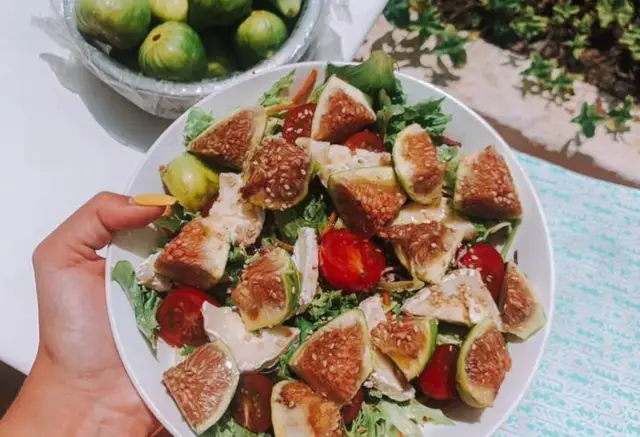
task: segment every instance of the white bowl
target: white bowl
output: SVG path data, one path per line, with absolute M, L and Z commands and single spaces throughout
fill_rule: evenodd
M 492 408 L 482 411 L 462 407 L 452 415 L 457 422 L 456 426 L 431 426 L 425 429 L 425 435 L 443 437 L 490 436 L 505 420 L 525 393 L 538 366 L 551 325 L 555 288 L 554 263 L 549 233 L 539 200 L 530 181 L 507 144 L 483 119 L 463 104 L 434 86 L 401 74 L 400 78 L 411 104 L 426 98 L 444 98 L 443 109 L 453 116 L 446 134 L 462 143 L 462 150 L 467 152 L 479 150 L 492 143 L 508 162 L 523 203 L 525 215 L 512 248 L 518 250 L 519 266 L 529 277 L 534 288 L 546 311 L 547 323 L 543 330 L 527 341 L 510 345 L 513 365 Z M 156 360 L 137 329 L 133 312 L 125 294 L 117 284 L 111 282 L 110 269 L 118 260 L 128 260 L 136 264 L 146 255 L 144 247 L 146 235 L 139 233 L 122 238 L 108 250 L 106 280 L 108 312 L 116 344 L 125 367 L 137 390 L 152 412 L 174 436 L 191 437 L 195 435 L 186 423 L 161 382 L 162 373 L 168 364 Z M 237 107 L 255 104 L 264 91 L 283 75 L 295 68 L 297 72 L 295 85 L 298 86 L 314 66 L 323 72 L 326 64 L 317 62 L 285 66 L 253 76 L 200 102 L 198 106 L 212 111 L 214 117 L 220 119 Z M 163 191 L 157 168 L 183 152 L 182 133 L 186 118 L 184 114 L 164 132 L 149 151 L 134 176 L 126 193 L 130 195 Z

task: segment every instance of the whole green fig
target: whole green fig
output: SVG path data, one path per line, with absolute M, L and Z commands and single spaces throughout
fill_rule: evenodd
M 151 18 L 151 11 L 147 0 L 78 0 L 75 7 L 75 16 L 79 31 L 83 34 L 109 44 L 114 47 L 121 49 L 127 49 L 135 47 L 142 41 L 149 30 Z
M 158 20 L 162 22 L 171 21 L 187 21 L 188 11 L 189 5 L 187 0 L 148 0 L 152 15 Z
M 263 60 L 272 56 L 277 52 L 287 39 L 288 35 L 288 30 L 283 20 L 279 17 L 271 12 L 258 10 L 253 12 L 241 23 L 236 32 L 235 41 L 241 64 L 245 67 L 248 68 Z
M 217 196 L 219 188 L 219 174 L 213 170 L 193 155 L 186 153 L 175 158 L 167 165 L 160 170 L 161 179 L 168 190 L 178 201 L 184 208 L 192 212 L 200 211 L 204 207 L 214 198 Z
M 202 36 L 202 40 L 205 47 L 208 65 L 208 69 L 207 78 L 222 78 L 227 77 L 233 72 L 238 70 L 237 62 L 225 47 L 223 40 L 218 35 L 211 33 Z
M 198 30 L 201 30 L 216 26 L 228 26 L 238 21 L 247 16 L 251 12 L 252 6 L 252 0 L 190 0 L 188 23 Z
M 204 46 L 199 36 L 191 27 L 184 23 L 170 21 L 155 27 L 149 34 L 140 48 L 139 62 L 144 75 L 160 79 L 183 82 L 202 80 L 206 76 L 207 68 L 207 61 Z

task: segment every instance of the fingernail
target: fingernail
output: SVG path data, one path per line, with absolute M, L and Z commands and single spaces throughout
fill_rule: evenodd
M 170 206 L 176 203 L 177 199 L 171 196 L 164 194 L 144 194 L 136 196 L 132 199 L 134 204 L 144 206 Z

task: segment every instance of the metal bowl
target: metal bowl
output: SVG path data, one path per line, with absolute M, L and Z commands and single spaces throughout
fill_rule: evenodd
M 106 45 L 86 40 L 77 29 L 74 13 L 75 0 L 63 0 L 61 11 L 68 31 L 77 46 L 78 54 L 85 66 L 104 82 L 121 95 L 145 111 L 163 118 L 174 119 L 207 95 L 231 85 L 242 78 L 286 64 L 298 61 L 310 48 L 320 28 L 320 22 L 326 15 L 326 4 L 330 0 L 305 0 L 297 23 L 288 39 L 276 54 L 248 70 L 235 73 L 226 79 L 210 79 L 188 83 L 179 83 L 145 77 L 121 65 L 106 54 Z

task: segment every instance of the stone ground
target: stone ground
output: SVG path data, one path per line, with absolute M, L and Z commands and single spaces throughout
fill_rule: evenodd
M 416 34 L 393 28 L 384 17 L 380 17 L 357 54 L 357 59 L 366 58 L 372 50 L 382 49 L 397 58 L 400 71 L 439 86 L 470 106 L 486 118 L 503 136 L 513 148 L 583 174 L 627 186 L 640 187 L 640 122 L 633 123 L 630 131 L 616 137 L 606 132 L 604 127 L 599 127 L 595 137 L 581 142 L 576 136 L 579 126 L 569 121 L 575 116 L 583 102 L 593 103 L 599 95 L 605 103 L 611 100 L 609 96 L 599 93 L 597 88 L 583 82 L 576 83 L 576 94 L 569 101 L 558 103 L 543 95 L 523 95 L 520 73 L 527 65 L 526 60 L 480 40 L 472 42 L 468 47 L 468 64 L 460 69 L 453 68 L 447 61 L 425 53 L 425 49 L 435 42 L 428 41 L 421 45 Z

